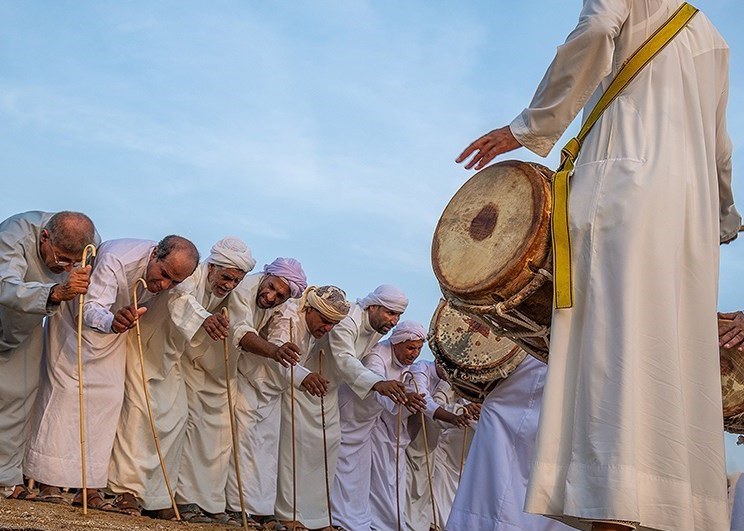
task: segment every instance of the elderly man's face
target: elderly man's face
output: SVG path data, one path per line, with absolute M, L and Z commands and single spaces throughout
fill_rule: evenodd
M 305 313 L 305 318 L 308 329 L 314 338 L 318 339 L 320 338 L 332 330 L 334 326 L 340 322 L 329 319 L 316 309 L 310 306 Z
M 287 301 L 291 293 L 288 284 L 282 278 L 273 275 L 267 274 L 262 280 L 259 286 L 256 298 L 256 303 L 259 308 L 266 309 L 272 308 L 280 305 Z
M 228 295 L 245 277 L 246 273 L 236 268 L 228 268 L 209 263 L 208 266 L 208 274 L 207 279 L 211 293 L 217 297 L 222 298 Z
M 193 258 L 187 251 L 181 250 L 173 250 L 163 260 L 156 258 L 156 250 L 152 251 L 146 270 L 145 277 L 147 285 L 147 290 L 153 293 L 157 293 L 168 290 L 177 285 L 193 273 L 195 266 Z
M 39 251 L 43 261 L 48 269 L 55 274 L 60 274 L 64 272 L 69 272 L 80 263 L 81 256 L 73 256 L 68 252 L 61 249 L 58 244 L 54 242 L 47 230 L 43 229 L 40 235 Z
M 416 359 L 419 355 L 423 344 L 423 340 L 409 340 L 393 345 L 393 351 L 396 358 L 403 365 L 408 366 L 415 362 Z
M 398 324 L 402 312 L 396 312 L 380 305 L 372 305 L 367 308 L 370 324 L 374 330 L 381 334 L 385 334 Z

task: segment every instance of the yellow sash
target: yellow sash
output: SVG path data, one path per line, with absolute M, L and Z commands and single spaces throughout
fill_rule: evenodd
M 569 179 L 573 172 L 575 162 L 585 138 L 600 116 L 618 95 L 655 56 L 682 30 L 699 10 L 687 3 L 683 3 L 678 10 L 627 59 L 616 76 L 607 88 L 591 112 L 577 136 L 571 139 L 561 151 L 561 163 L 553 178 L 552 191 L 553 204 L 552 221 L 552 240 L 554 268 L 554 297 L 555 307 L 559 309 L 573 307 L 573 293 L 571 263 L 571 245 L 568 221 Z

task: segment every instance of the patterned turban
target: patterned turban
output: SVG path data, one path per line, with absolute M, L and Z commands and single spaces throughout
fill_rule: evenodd
M 383 306 L 389 310 L 400 313 L 403 313 L 407 307 L 409 301 L 403 291 L 392 285 L 381 285 L 368 295 L 362 299 L 358 299 L 357 303 L 361 305 L 364 310 L 373 305 Z
M 240 239 L 235 237 L 226 237 L 214 244 L 211 249 L 208 257 L 207 262 L 221 267 L 238 269 L 246 273 L 252 271 L 255 266 L 256 262 L 252 255 L 250 248 Z
M 304 311 L 306 307 L 311 307 L 317 310 L 326 318 L 332 321 L 340 321 L 347 316 L 350 308 L 350 304 L 346 299 L 346 293 L 336 286 L 328 285 L 319 287 L 311 286 L 306 289 L 300 302 L 299 306 L 300 312 Z
M 427 332 L 426 328 L 421 324 L 417 322 L 409 320 L 399 322 L 397 326 L 395 326 L 390 337 L 390 343 L 397 344 L 412 340 L 426 340 Z
M 292 258 L 285 258 L 279 257 L 271 263 L 264 266 L 263 272 L 272 275 L 282 278 L 288 285 L 290 289 L 290 294 L 291 298 L 299 298 L 307 286 L 307 281 L 306 276 L 299 261 Z

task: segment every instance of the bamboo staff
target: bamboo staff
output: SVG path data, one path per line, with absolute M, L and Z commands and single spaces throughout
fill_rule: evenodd
M 467 445 L 466 447 L 467 437 L 467 426 L 465 426 L 463 434 L 463 440 L 460 460 L 459 469 L 458 484 L 461 480 L 463 470 L 466 451 Z M 464 406 L 459 406 L 457 411 L 464 412 L 468 411 Z
M 177 520 L 180 521 L 181 517 L 170 485 L 160 447 L 159 440 L 153 417 L 147 385 L 144 364 L 144 357 L 141 339 L 141 334 L 139 320 L 139 316 L 135 315 L 137 319 L 135 323 L 141 371 L 141 377 L 151 429 L 159 461 L 173 509 Z M 132 292 L 133 303 L 135 314 L 138 313 L 138 309 L 137 288 L 140 283 L 147 289 L 146 279 L 140 278 L 135 283 Z
M 239 459 L 238 442 L 238 436 L 236 427 L 231 390 L 228 345 L 228 340 L 226 336 L 223 340 L 223 346 L 226 384 L 228 405 L 230 424 L 232 437 L 233 457 L 235 465 L 242 519 L 242 526 L 244 530 L 249 530 L 244 501 Z M 222 307 L 222 314 L 225 319 L 229 318 L 228 308 Z
M 77 334 L 78 381 L 79 393 L 80 436 L 81 456 L 82 496 L 83 515 L 87 515 L 87 479 L 85 442 L 85 423 L 84 400 L 82 341 L 83 310 L 84 302 L 84 294 L 79 294 L 79 300 L 78 311 Z M 87 265 L 88 255 L 88 251 L 94 258 L 96 255 L 96 247 L 92 244 L 87 244 L 83 251 L 81 263 L 83 268 Z
M 294 363 L 290 367 L 290 389 L 291 411 L 291 427 L 292 449 L 292 502 L 293 506 L 292 529 L 294 531 L 296 529 L 297 521 L 297 512 L 296 469 L 296 449 L 295 426 L 295 407 L 294 384 Z M 293 322 L 290 318 L 289 324 L 290 342 L 294 344 Z
M 324 401 L 324 397 L 322 394 L 320 398 L 321 408 L 321 414 L 323 437 L 324 463 L 325 471 L 326 497 L 329 525 L 333 529 L 332 518 L 331 505 L 330 488 L 328 466 L 327 436 L 326 429 Z M 319 355 L 319 369 L 318 373 L 322 377 L 323 373 L 322 369 L 323 365 L 323 350 L 320 348 Z

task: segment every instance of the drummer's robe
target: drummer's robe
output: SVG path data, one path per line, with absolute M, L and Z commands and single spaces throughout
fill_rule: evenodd
M 744 531 L 744 483 L 739 475 L 736 482 L 731 487 L 732 492 L 729 494 L 731 502 L 731 531 Z
M 639 521 L 641 529 L 726 531 L 728 527 L 716 308 L 720 242 L 734 238 L 741 222 L 731 195 L 731 144 L 726 129 L 729 49 L 705 15 L 699 12 L 689 24 L 628 86 L 608 108 L 586 138 L 571 181 L 570 220 L 574 306 L 553 313 L 550 358 L 536 457 L 527 498 L 528 511 L 562 517 L 580 530 L 591 526 L 577 518 Z M 558 51 L 530 105 L 510 126 L 521 144 L 545 156 L 585 103 L 589 111 L 625 59 L 676 10 L 679 0 L 585 0 L 578 25 Z
M 138 278 L 143 277 L 151 252 L 157 244 L 147 240 L 120 239 L 103 242 L 98 250 L 83 311 L 84 324 L 82 338 L 87 487 L 92 488 L 106 488 L 110 458 L 123 400 L 126 360 L 137 350 L 135 329 L 117 335 L 110 330 L 116 310 L 132 303 L 132 291 Z M 58 315 L 46 322 L 44 347 L 44 370 L 34 410 L 32 433 L 27 449 L 23 473 L 39 482 L 60 487 L 82 487 L 77 350 L 77 303 L 64 305 Z M 139 302 L 146 307 L 154 296 L 139 284 L 138 291 Z
M 44 226 L 53 214 L 35 211 L 14 215 L 0 223 L 0 485 L 9 487 L 23 482 L 22 463 L 29 431 L 30 417 L 39 384 L 42 354 L 42 324 L 44 317 L 57 314 L 61 304 L 47 303 L 52 286 L 65 282 L 67 274 L 54 274 L 45 265 L 39 253 L 39 237 Z
M 220 298 L 210 292 L 208 280 L 208 263 L 204 262 L 196 270 L 194 274 L 174 289 L 169 303 L 171 316 L 174 325 L 185 341 L 180 367 L 187 397 L 188 411 L 176 491 L 176 501 L 180 504 L 195 503 L 210 514 L 224 511 L 226 504 L 225 491 L 232 448 L 232 443 L 226 385 L 228 376 L 225 367 L 223 342 L 213 340 L 202 327 L 205 319 L 214 314 L 219 314 L 231 295 Z M 228 365 L 232 396 L 236 396 L 237 349 L 228 348 Z
M 241 472 L 242 488 L 246 511 L 254 515 L 273 515 L 276 499 L 279 433 L 281 420 L 281 396 L 284 391 L 286 378 L 282 373 L 284 368 L 277 362 L 259 355 L 240 350 L 239 343 L 246 333 L 252 332 L 276 344 L 283 343 L 279 338 L 272 339 L 272 320 L 280 315 L 286 302 L 274 308 L 264 309 L 257 306 L 256 297 L 264 272 L 245 276 L 242 282 L 231 293 L 228 307 L 231 318 L 231 330 L 230 334 L 232 346 L 240 351 L 237 360 L 236 394 L 234 407 L 236 424 L 239 437 L 238 452 Z M 241 505 L 234 460 L 231 454 L 226 487 L 227 508 L 232 511 L 240 511 Z
M 466 529 L 496 531 L 560 531 L 569 529 L 566 525 L 543 516 L 526 513 L 523 508 L 530 470 L 534 456 L 536 435 L 546 371 L 545 364 L 528 355 L 507 378 L 495 386 L 484 401 L 477 426 L 445 529 L 449 531 L 460 531 Z M 459 468 L 459 450 L 452 449 L 454 458 L 456 454 Z

